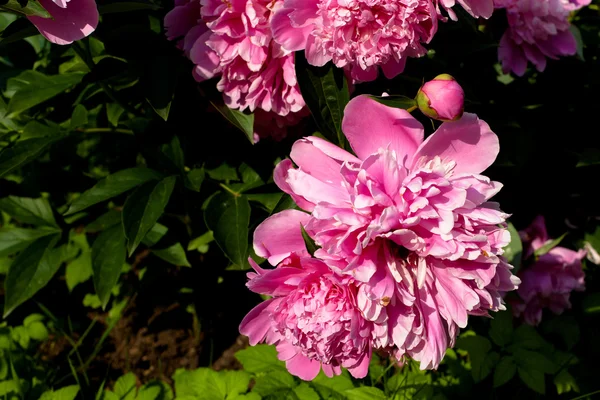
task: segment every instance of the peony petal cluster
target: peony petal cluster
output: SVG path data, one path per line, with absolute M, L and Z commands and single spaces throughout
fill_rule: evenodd
M 35 16 L 29 16 L 27 17 L 36 27 L 43 36 L 48 40 L 53 43 L 61 45 L 65 45 L 84 38 L 94 32 L 98 24 L 99 16 L 95 0 L 38 0 L 51 16 L 50 18 L 46 18 Z
M 570 297 L 571 291 L 581 291 L 585 290 L 584 274 L 581 261 L 586 255 L 586 250 L 574 251 L 560 246 L 556 246 L 541 256 L 531 265 L 519 272 L 519 276 L 522 282 L 517 292 L 520 297 L 513 302 L 513 313 L 518 317 L 522 317 L 525 322 L 531 325 L 538 325 L 541 321 L 544 308 L 550 309 L 553 313 L 560 315 L 567 309 L 571 308 Z M 520 233 L 526 247 L 524 257 L 530 257 L 538 249 L 549 241 L 543 216 L 538 216 L 528 228 Z
M 368 321 L 370 346 L 388 352 L 401 361 L 407 356 L 419 361 L 422 369 L 437 368 L 449 346 L 453 346 L 459 329 L 466 327 L 468 315 L 487 316 L 489 312 L 505 309 L 502 298 L 506 292 L 516 289 L 520 280 L 511 273 L 512 268 L 501 255 L 511 239 L 504 220 L 508 217 L 490 199 L 502 186 L 481 174 L 495 159 L 499 150 L 498 140 L 487 124 L 472 114 L 465 114 L 459 121 L 443 123 L 434 134 L 424 140 L 424 127 L 405 110 L 390 108 L 364 95 L 352 99 L 345 110 L 342 128 L 356 156 L 320 138 L 309 137 L 298 140 L 293 146 L 290 159 L 277 164 L 274 174 L 275 183 L 293 198 L 298 205 L 309 213 L 301 223 L 319 248 L 313 256 L 328 267 L 328 273 L 352 283 L 353 305 L 359 312 L 361 322 Z M 267 251 L 267 247 L 286 241 L 285 236 L 272 232 L 255 236 L 255 251 L 275 266 L 290 257 L 290 251 Z M 323 359 L 304 355 L 325 365 Z M 299 229 L 290 224 L 285 230 Z
M 547 58 L 554 59 L 564 56 L 575 55 L 577 50 L 576 40 L 570 29 L 569 17 L 572 12 L 590 4 L 591 0 L 494 0 L 495 7 L 505 9 L 508 21 L 508 29 L 501 38 L 498 55 L 505 73 L 512 72 L 519 76 L 524 74 L 530 61 L 540 73 L 546 68 Z
M 177 0 L 175 8 L 165 16 L 165 25 L 167 37 L 171 40 L 178 40 L 178 45 L 195 65 L 193 75 L 198 82 L 220 76 L 217 88 L 223 95 L 225 103 L 228 107 L 242 111 L 248 109 L 252 111 L 260 109 L 283 116 L 303 110 L 305 104 L 300 93 L 296 78 L 294 66 L 294 56 L 272 40 L 270 24 L 273 15 L 281 5 L 281 1 L 261 0 L 234 0 L 230 1 L 210 0 Z
M 452 9 L 458 2 L 468 13 L 474 17 L 490 18 L 494 10 L 494 0 L 437 0 L 437 9 L 443 8 L 452 20 L 457 20 L 456 14 Z

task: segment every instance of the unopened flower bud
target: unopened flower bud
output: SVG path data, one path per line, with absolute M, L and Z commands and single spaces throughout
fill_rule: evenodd
M 464 109 L 464 92 L 462 88 L 453 77 L 447 74 L 440 74 L 432 80 L 425 83 L 420 89 L 416 97 L 418 107 L 422 113 L 431 118 L 443 121 L 455 121 L 462 117 Z

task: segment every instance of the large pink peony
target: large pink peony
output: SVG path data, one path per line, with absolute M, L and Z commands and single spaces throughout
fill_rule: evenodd
M 99 16 L 95 0 L 38 0 L 51 16 L 51 18 L 45 18 L 34 16 L 27 17 L 36 27 L 43 36 L 51 42 L 61 45 L 65 45 L 88 36 L 95 30 L 99 20 Z
M 524 269 L 519 273 L 522 283 L 517 292 L 520 298 L 513 302 L 513 312 L 517 317 L 522 316 L 525 322 L 531 325 L 536 325 L 541 322 L 543 309 L 547 308 L 556 314 L 560 314 L 565 310 L 571 308 L 570 293 L 575 290 L 580 291 L 585 290 L 584 275 L 581 260 L 587 255 L 585 250 L 574 251 L 566 248 L 557 246 L 541 256 L 530 266 Z M 538 216 L 529 228 L 520 233 L 526 246 L 525 257 L 531 256 L 533 252 L 549 241 L 543 216 Z
M 350 69 L 352 78 L 356 81 L 370 81 L 375 79 L 380 66 L 387 78 L 392 78 L 403 71 L 407 57 L 419 57 L 427 53 L 422 43 L 429 43 L 437 29 L 437 13 L 432 0 L 410 0 L 406 1 L 384 0 L 284 0 L 282 9 L 278 10 L 272 22 L 274 39 L 287 51 L 305 50 L 307 60 L 311 65 L 321 66 L 332 60 L 337 67 Z
M 405 110 L 386 107 L 367 96 L 358 96 L 346 106 L 342 128 L 356 156 L 318 138 L 310 137 L 297 141 L 292 148 L 291 157 L 297 168 L 287 159 L 276 167 L 274 178 L 280 188 L 291 195 L 299 206 L 312 214 L 305 227 L 321 248 L 315 254 L 340 274 L 349 275 L 359 282 L 357 299 L 359 308 L 366 319 L 378 323 L 379 333 L 374 345 L 391 351 L 399 358 L 407 355 L 421 362 L 421 368 L 436 368 L 448 347 L 453 345 L 458 329 L 466 326 L 468 314 L 481 315 L 504 308 L 502 298 L 504 292 L 515 289 L 520 281 L 509 272 L 511 268 L 501 256 L 510 239 L 505 223 L 506 215 L 490 199 L 502 186 L 481 174 L 495 159 L 499 149 L 498 140 L 487 124 L 472 114 L 465 114 L 459 122 L 443 123 L 436 132 L 425 140 L 423 126 Z
M 201 81 L 221 76 L 216 88 L 223 93 L 226 105 L 235 109 L 253 111 L 257 108 L 284 116 L 301 110 L 305 104 L 299 91 L 295 74 L 293 53 L 284 50 L 272 40 L 270 21 L 274 12 L 281 6 L 281 1 L 257 0 L 235 0 L 231 1 L 209 0 L 178 0 L 174 9 L 165 16 L 165 24 L 167 36 L 171 41 L 184 36 L 179 42 L 179 46 L 196 66 L 193 73 L 196 80 Z
M 270 264 L 279 265 L 276 269 L 263 269 L 250 260 L 256 272 L 247 274 L 250 279 L 247 285 L 252 291 L 273 297 L 254 308 L 240 324 L 240 332 L 248 336 L 252 345 L 265 341 L 276 346 L 280 359 L 285 361 L 289 372 L 305 380 L 313 380 L 322 368 L 327 376 L 339 375 L 343 366 L 356 378 L 366 377 L 371 356 L 374 323 L 363 318 L 356 304 L 358 282 L 351 277 L 334 273 L 323 261 L 309 257 L 302 238 L 300 226 L 308 221 L 310 215 L 294 210 L 287 210 L 268 218 L 255 230 L 254 245 L 257 255 L 269 258 Z
M 591 0 L 494 0 L 495 7 L 506 9 L 509 27 L 501 39 L 498 54 L 505 74 L 511 71 L 520 76 L 525 73 L 528 62 L 533 63 L 538 71 L 543 71 L 546 66 L 546 58 L 556 59 L 562 56 L 575 55 L 577 48 L 576 40 L 570 29 L 569 14 L 573 11 L 590 4 Z

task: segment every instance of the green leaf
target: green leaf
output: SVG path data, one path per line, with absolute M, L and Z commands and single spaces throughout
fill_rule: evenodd
M 106 213 L 102 215 L 92 222 L 85 227 L 86 232 L 94 233 L 102 231 L 110 227 L 121 223 L 121 212 L 115 210 L 111 210 Z
M 74 109 L 71 118 L 70 125 L 70 129 L 73 130 L 79 127 L 84 126 L 88 123 L 88 112 L 82 104 L 78 104 Z
M 181 173 L 184 169 L 184 155 L 179 138 L 175 134 L 169 142 L 164 144 L 160 146 L 161 155 L 165 158 L 167 162 L 167 166 L 171 169 L 176 173 Z
M 341 128 L 344 109 L 349 101 L 349 93 L 348 84 L 342 69 L 336 68 L 331 61 L 322 67 L 316 67 L 309 64 L 306 60 L 303 52 L 296 52 L 295 59 L 295 68 L 298 82 L 302 95 L 322 134 L 331 141 L 345 147 L 346 140 Z
M 508 222 L 508 230 L 511 236 L 511 240 L 509 244 L 504 248 L 504 255 L 509 263 L 513 265 L 514 268 L 512 272 L 516 274 L 520 268 L 521 264 L 523 249 L 522 242 L 518 232 L 512 223 Z
M 573 24 L 569 24 L 569 29 L 575 39 L 576 43 L 576 52 L 577 56 L 581 61 L 585 61 L 584 55 L 583 52 L 584 45 L 581 33 L 577 26 Z
M 345 371 L 340 375 L 329 378 L 321 371 L 318 376 L 310 383 L 319 393 L 324 399 L 333 399 L 340 400 L 346 399 L 345 391 L 355 388 L 351 379 Z
M 187 248 L 188 251 L 197 250 L 202 253 L 206 253 L 208 250 L 208 244 L 214 241 L 213 231 L 208 231 L 200 236 L 190 241 Z
M 302 224 L 300 224 L 301 233 L 307 250 L 311 256 L 311 257 L 314 256 L 315 251 L 319 248 L 314 241 L 308 234 Z
M 37 1 L 31 1 L 33 0 L 26 1 L 24 6 L 22 6 L 23 2 L 16 0 L 8 0 L 0 3 L 0 10 L 5 9 L 27 16 L 36 16 L 44 18 L 51 18 L 51 16 L 45 8 Z
M 176 243 L 164 249 L 152 249 L 152 253 L 167 262 L 174 265 L 179 266 L 192 267 L 188 260 L 184 249 L 181 243 Z
M 539 352 L 522 349 L 513 353 L 514 358 L 519 368 L 522 368 L 528 370 L 533 370 L 540 371 L 543 373 L 553 374 L 560 368 L 555 363 L 543 354 Z
M 168 230 L 166 226 L 159 223 L 156 223 L 145 236 L 142 241 L 143 244 L 149 247 L 153 247 L 155 245 L 167 234 Z
M 283 193 L 251 193 L 246 195 L 249 201 L 259 203 L 267 212 L 271 213 L 283 196 Z
M 503 385 L 511 380 L 516 373 L 517 369 L 517 366 L 512 356 L 503 356 L 498 363 L 494 372 L 493 381 L 494 387 L 498 387 Z
M 584 313 L 591 314 L 600 312 L 600 293 L 588 293 L 584 298 L 582 302 L 582 306 Z
M 213 106 L 223 117 L 244 133 L 246 137 L 250 142 L 252 144 L 254 144 L 254 114 L 245 114 L 237 110 L 231 109 L 225 105 L 218 105 L 212 102 L 211 103 Z
M 565 369 L 563 369 L 555 376 L 553 380 L 559 395 L 565 393 L 572 391 L 579 392 L 579 388 L 574 377 Z
M 545 384 L 544 373 L 540 371 L 527 369 L 519 367 L 518 372 L 519 376 L 524 383 L 530 388 L 535 391 L 541 394 L 545 394 Z
M 35 27 L 30 21 L 24 18 L 18 18 L 2 31 L 0 35 L 0 48 L 7 45 L 35 35 L 39 35 L 39 32 Z
M 25 248 L 38 238 L 49 235 L 58 233 L 61 231 L 57 229 L 46 229 L 42 228 L 36 229 L 12 228 L 0 228 L 0 257 L 11 255 Z
M 272 396 L 278 399 L 284 399 L 293 393 L 293 389 L 298 385 L 292 376 L 286 371 L 273 371 L 266 375 L 262 375 L 255 377 L 255 384 L 253 388 L 253 392 L 258 394 L 263 397 L 268 396 Z
M 533 252 L 535 257 L 539 257 L 547 253 L 555 247 L 559 245 L 567 234 L 566 232 L 557 238 L 549 241 Z
M 113 127 L 117 127 L 119 123 L 119 120 L 121 116 L 125 111 L 119 104 L 115 103 L 108 103 L 106 106 L 106 110 L 107 118 L 109 122 Z
M 197 168 L 189 171 L 186 176 L 185 185 L 188 188 L 194 191 L 199 192 L 201 188 L 202 183 L 205 177 L 205 172 L 203 168 Z
M 91 250 L 85 250 L 76 259 L 68 263 L 66 267 L 65 276 L 66 284 L 70 293 L 78 284 L 85 282 L 91 278 L 93 274 L 92 263 L 92 254 Z
M 0 152 L 0 177 L 4 176 L 18 168 L 20 168 L 38 158 L 41 153 L 51 144 L 58 139 L 55 137 L 44 137 L 38 138 L 29 139 L 17 142 L 13 146 L 5 148 Z
M 465 336 L 467 337 L 462 337 L 457 340 L 457 346 L 465 350 L 469 353 L 469 357 L 471 361 L 471 371 L 473 378 L 476 383 L 479 382 L 489 375 L 499 358 L 498 352 L 490 352 L 492 347 L 491 342 L 486 338 L 482 336 Z
M 175 175 L 164 179 L 158 182 L 147 182 L 135 190 L 127 199 L 124 205 L 122 214 L 123 226 L 126 238 L 128 239 L 128 249 L 130 257 L 145 236 L 155 224 L 164 211 L 175 185 L 176 179 Z
M 6 291 L 4 309 L 4 317 L 11 313 L 15 308 L 31 297 L 48 283 L 60 266 L 62 253 L 62 248 L 54 249 L 54 246 L 61 235 L 56 234 L 39 238 L 21 252 L 11 265 L 8 272 L 5 283 L 5 289 Z
M 10 215 L 10 216 L 23 223 L 53 227 L 58 227 L 55 220 L 51 207 L 47 200 L 43 198 L 32 198 L 9 196 L 4 198 L 0 199 L 0 209 Z
M 92 247 L 92 266 L 94 287 L 104 309 L 108 303 L 110 297 L 111 291 L 117 282 L 126 259 L 125 236 L 122 228 L 119 224 L 102 232 L 95 240 Z
M 69 215 L 80 211 L 93 205 L 109 199 L 147 182 L 161 179 L 161 174 L 151 169 L 145 168 L 130 168 L 112 174 L 101 180 L 90 189 L 86 191 L 71 204 L 65 215 Z
M 178 78 L 178 65 L 177 60 L 170 57 L 166 57 L 162 54 L 158 53 L 144 68 L 144 74 L 142 77 L 142 84 L 144 88 L 146 99 L 158 116 L 167 122 Z
M 136 377 L 134 373 L 130 372 L 118 378 L 114 386 L 114 392 L 118 397 L 119 400 L 135 400 L 137 392 L 136 381 Z
M 528 325 L 521 325 L 513 331 L 513 335 L 512 342 L 513 344 L 509 347 L 509 351 L 513 351 L 514 346 L 514 352 L 519 352 L 523 349 L 537 350 L 543 347 L 547 343 L 537 332 L 534 328 Z
M 241 195 L 234 195 L 227 193 L 217 193 L 210 201 L 204 214 L 205 221 L 208 228 L 213 231 L 213 235 L 215 240 L 221 249 L 230 260 L 241 269 L 246 269 L 248 254 L 248 228 L 250 217 L 250 207 L 247 198 Z
M 253 374 L 266 373 L 274 371 L 287 371 L 285 363 L 277 358 L 277 353 L 275 346 L 269 345 L 261 344 L 238 351 L 235 356 L 243 366 L 245 371 Z
M 206 400 L 233 399 L 237 396 L 247 391 L 250 380 L 250 375 L 245 371 L 215 371 L 208 368 L 200 368 L 193 371 L 177 370 L 174 376 L 176 393 L 178 399 L 190 397 L 190 399 L 199 400 Z
M 26 327 L 28 333 L 31 338 L 38 341 L 43 341 L 48 339 L 49 333 L 46 327 L 43 323 L 38 321 L 33 323 Z
M 385 400 L 387 399 L 384 392 L 379 389 L 375 387 L 371 387 L 363 386 L 363 387 L 351 389 L 345 392 L 348 400 L 379 400 L 377 399 Z
M 298 400 L 320 400 L 320 395 L 305 382 L 302 382 L 292 390 Z
M 139 390 L 136 400 L 173 400 L 173 394 L 170 387 L 166 383 L 156 380 L 144 384 Z
M 284 210 L 297 208 L 297 206 L 294 201 L 292 197 L 287 194 L 284 194 L 272 210 L 270 215 L 273 215 L 279 212 Z
M 52 137 L 56 140 L 60 139 L 61 132 L 59 126 L 53 124 L 49 125 L 35 120 L 33 120 L 28 122 L 24 128 L 22 133 L 20 137 L 20 143 L 25 140 L 37 138 Z
M 369 96 L 374 100 L 380 103 L 389 107 L 402 109 L 406 110 L 411 111 L 417 107 L 416 100 L 412 98 L 406 96 L 398 95 L 391 95 L 389 96 Z
M 491 322 L 491 327 L 489 333 L 490 338 L 499 346 L 504 346 L 510 343 L 512 336 L 513 331 L 512 314 L 510 310 L 505 310 L 494 313 L 493 318 Z
M 14 87 L 18 88 L 12 96 L 8 105 L 7 114 L 10 117 L 37 105 L 61 93 L 80 82 L 84 74 L 80 72 L 48 76 L 36 71 L 30 70 L 26 70 L 16 77 L 9 79 L 7 84 L 8 88 Z
M 78 385 L 67 386 L 53 391 L 48 391 L 42 394 L 39 400 L 74 400 L 79 392 L 80 389 Z

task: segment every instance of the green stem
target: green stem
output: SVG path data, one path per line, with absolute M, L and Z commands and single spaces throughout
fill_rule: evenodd
M 78 129 L 79 132 L 86 133 L 120 133 L 124 134 L 133 135 L 134 133 L 133 131 L 128 129 L 114 128 L 89 128 L 87 129 Z
M 577 400 L 585 398 L 585 397 L 600 393 L 600 390 L 596 390 L 598 391 L 591 392 L 577 397 L 570 400 Z
M 219 186 L 226 190 L 226 191 L 230 193 L 234 196 L 236 197 L 240 197 L 242 195 L 239 193 L 234 191 L 230 188 L 224 184 L 223 183 L 219 183 Z

